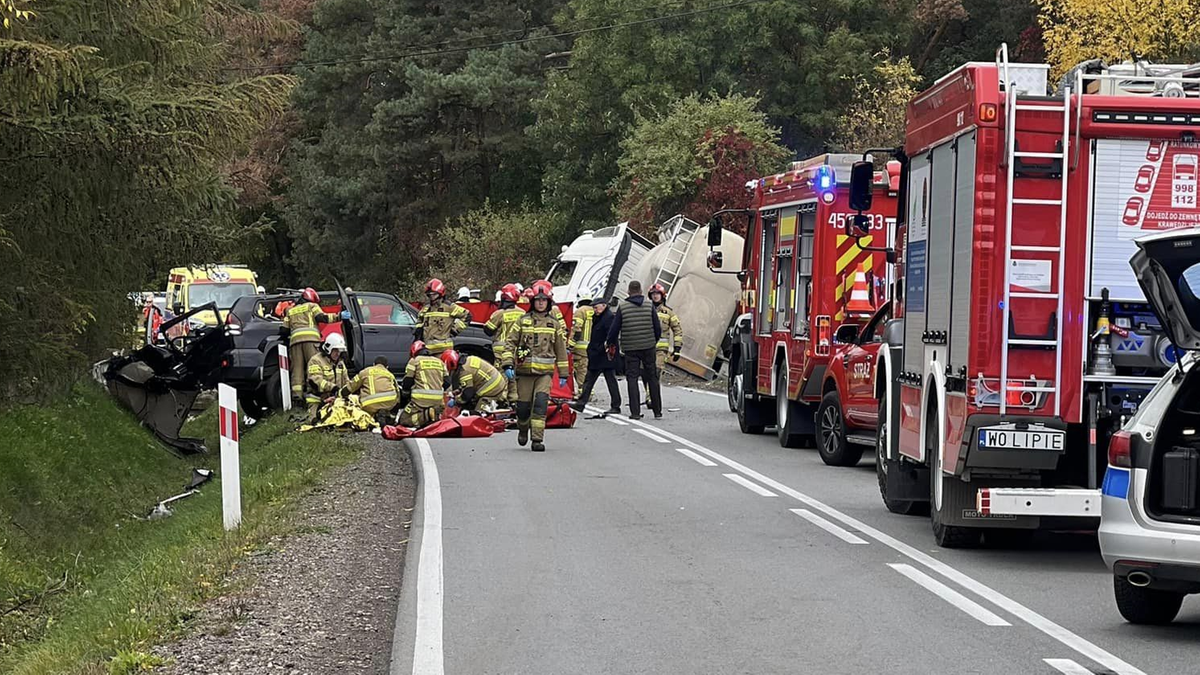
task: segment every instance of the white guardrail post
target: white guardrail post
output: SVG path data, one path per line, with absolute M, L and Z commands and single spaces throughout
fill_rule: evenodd
M 223 383 L 218 385 L 221 478 L 224 528 L 229 531 L 240 527 L 242 517 L 240 483 L 239 424 L 236 390 L 231 386 Z
M 280 376 L 281 395 L 283 404 L 282 408 L 285 412 L 291 410 L 292 406 L 292 400 L 290 380 L 290 358 L 287 344 L 280 343 L 277 347 L 278 353 L 278 365 Z

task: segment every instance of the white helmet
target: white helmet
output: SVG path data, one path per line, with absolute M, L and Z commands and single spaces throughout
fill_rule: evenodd
M 470 298 L 470 289 L 464 286 L 459 288 L 457 294 L 457 298 Z
M 323 351 L 328 354 L 335 349 L 344 352 L 346 351 L 346 342 L 343 336 L 338 333 L 330 333 L 325 339 L 322 346 Z

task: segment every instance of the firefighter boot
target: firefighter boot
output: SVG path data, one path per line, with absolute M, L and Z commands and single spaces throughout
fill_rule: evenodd
M 534 441 L 531 446 L 531 451 L 536 452 L 544 452 L 546 449 L 544 443 L 540 441 Z
M 517 440 L 519 446 L 525 446 L 528 441 L 529 432 L 529 428 L 526 426 L 522 426 L 519 428 Z

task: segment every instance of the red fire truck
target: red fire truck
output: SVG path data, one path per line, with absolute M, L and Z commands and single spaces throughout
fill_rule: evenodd
M 850 167 L 859 155 L 829 154 L 794 163 L 788 171 L 748 183 L 754 194 L 751 209 L 736 212 L 749 216 L 740 273 L 742 281 L 741 315 L 734 328 L 729 352 L 730 400 L 744 433 L 761 434 L 767 426 L 775 425 L 781 445 L 792 448 L 811 440 L 814 433 L 813 411 L 821 401 L 823 377 L 837 336 L 853 334 L 891 295 L 891 269 L 888 248 L 894 227 L 900 164 L 892 161 L 889 170 L 874 171 L 871 189 L 876 193 L 865 235 L 855 239 L 846 233 L 846 219 L 852 214 L 845 199 Z M 863 449 L 851 445 L 841 448 L 837 463 L 856 462 Z M 719 244 L 722 224 L 718 216 L 710 226 L 709 245 Z
M 1037 528 L 1092 526 L 1100 514 L 1100 489 L 1108 441 L 1177 355 L 1148 305 L 1128 263 L 1140 233 L 1200 224 L 1196 200 L 1200 80 L 1180 68 L 1139 65 L 1106 67 L 1088 63 L 1070 71 L 1056 93 L 1049 90 L 1047 65 L 1010 63 L 1002 45 L 995 63 L 969 63 L 946 75 L 908 104 L 898 231 L 902 280 L 897 285 L 895 340 L 880 355 L 876 377 L 880 402 L 880 489 L 889 510 L 908 513 L 928 501 L 936 542 L 947 547 L 973 545 L 985 530 L 1014 536 Z M 850 187 L 852 201 L 871 193 L 865 171 Z M 870 234 L 852 226 L 850 234 Z

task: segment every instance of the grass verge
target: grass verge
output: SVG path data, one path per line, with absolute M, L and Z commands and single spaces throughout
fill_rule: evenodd
M 287 420 L 279 415 L 243 432 L 241 441 L 243 526 L 233 534 L 223 532 L 219 478 L 201 487 L 202 493 L 175 503 L 172 517 L 150 522 L 144 518 L 157 501 L 183 491 L 195 465 L 219 469 L 216 411 L 208 411 L 189 424 L 188 433 L 206 437 L 212 454 L 192 461 L 173 457 L 97 387 L 78 388 L 69 399 L 49 406 L 19 408 L 0 414 L 0 672 L 13 675 L 132 673 L 145 671 L 156 665 L 148 647 L 178 634 L 200 603 L 223 592 L 223 579 L 262 544 L 289 527 L 286 516 L 291 503 L 330 468 L 351 462 L 359 453 L 350 443 L 328 434 L 293 434 Z

